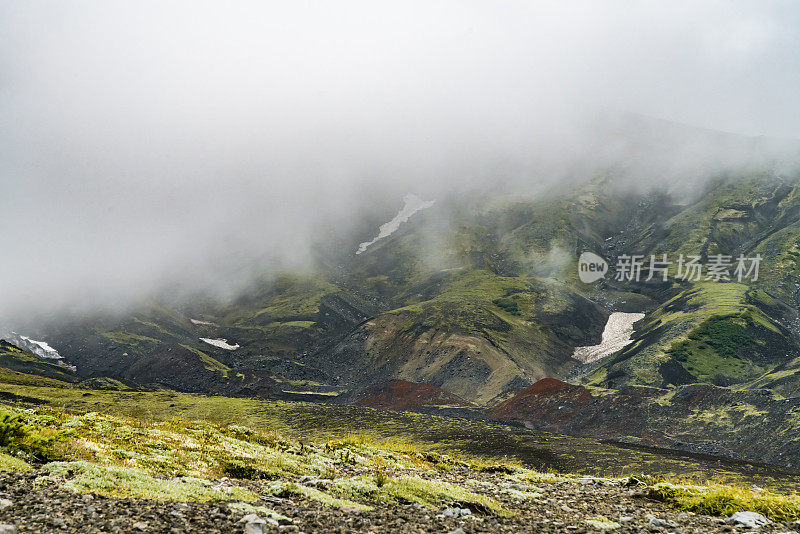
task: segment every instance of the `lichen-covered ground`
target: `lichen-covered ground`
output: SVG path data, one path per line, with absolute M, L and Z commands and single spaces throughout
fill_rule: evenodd
M 449 533 L 461 528 L 464 533 L 493 532 L 685 532 L 729 532 L 736 531 L 721 518 L 680 511 L 648 497 L 644 486 L 626 486 L 626 480 L 559 479 L 528 481 L 501 474 L 476 473 L 466 468 L 424 476 L 423 479 L 463 486 L 498 503 L 509 513 L 496 514 L 469 503 L 459 502 L 456 507 L 470 509 L 472 513 L 464 517 L 439 517 L 453 502 L 426 505 L 416 502 L 376 502 L 367 509 L 350 506 L 331 506 L 309 497 L 287 491 L 274 495 L 275 482 L 215 480 L 212 485 L 223 488 L 235 484 L 245 486 L 259 496 L 249 506 L 234 502 L 176 502 L 102 496 L 95 493 L 74 493 L 44 472 L 0 473 L 0 490 L 13 504 L 0 511 L 0 523 L 17 525 L 19 532 L 80 532 L 86 534 L 98 532 L 142 532 L 186 533 L 244 532 L 245 524 L 239 521 L 251 512 L 263 518 L 274 518 L 267 525 L 267 532 L 370 532 Z M 760 532 L 784 532 L 800 529 L 790 521 L 763 526 Z M 308 479 L 302 488 L 324 487 L 332 482 Z M 416 476 L 420 473 L 393 472 L 390 476 Z
M 244 518 L 263 520 L 267 530 L 296 530 L 309 532 L 459 532 L 585 532 L 604 530 L 631 532 L 645 530 L 697 532 L 730 531 L 723 519 L 738 511 L 760 512 L 774 521 L 764 531 L 788 532 L 800 517 L 800 496 L 770 487 L 766 489 L 717 482 L 698 484 L 674 477 L 602 478 L 547 472 L 514 462 L 434 451 L 409 442 L 362 433 L 314 440 L 291 437 L 278 429 L 216 422 L 176 415 L 171 418 L 133 417 L 99 412 L 73 413 L 51 406 L 28 408 L 8 405 L 0 409 L 0 524 L 11 525 L 19 532 L 245 532 Z M 502 428 L 486 426 L 485 436 Z

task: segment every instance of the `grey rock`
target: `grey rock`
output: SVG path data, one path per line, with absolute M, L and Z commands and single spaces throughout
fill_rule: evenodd
M 268 532 L 267 527 L 267 522 L 263 519 L 258 518 L 247 522 L 244 527 L 244 534 L 265 534 Z
M 466 508 L 446 508 L 441 514 L 437 515 L 437 518 L 443 518 L 448 517 L 457 518 L 467 516 L 472 514 L 470 510 Z
M 257 515 L 253 513 L 254 514 L 248 514 L 242 517 L 238 522 L 239 523 L 246 523 L 254 521 L 260 518 Z
M 619 522 L 622 523 L 626 523 L 631 521 L 634 519 L 630 516 L 622 516 L 619 518 Z
M 0 524 L 0 534 L 18 534 L 18 530 L 16 526 L 8 524 Z
M 447 534 L 465 534 L 465 533 L 463 529 L 459 527 L 452 531 Z
M 3 510 L 10 507 L 14 504 L 11 500 L 4 498 L 0 498 L 0 510 Z
M 660 528 L 669 526 L 669 524 L 665 521 L 656 517 L 652 517 L 648 522 L 648 526 L 656 527 Z
M 731 524 L 749 527 L 750 528 L 757 528 L 772 522 L 764 516 L 755 512 L 747 511 L 745 512 L 737 512 L 728 518 L 727 522 Z

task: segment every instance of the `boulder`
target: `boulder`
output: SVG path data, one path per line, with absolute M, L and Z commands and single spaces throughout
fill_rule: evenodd
M 747 527 L 750 528 L 758 528 L 772 522 L 769 519 L 758 513 L 750 511 L 743 512 L 737 512 L 728 518 L 727 523 Z

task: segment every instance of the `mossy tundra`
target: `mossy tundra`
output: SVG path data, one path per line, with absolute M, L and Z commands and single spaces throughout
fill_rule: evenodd
M 454 502 L 501 517 L 516 513 L 482 491 L 481 473 L 492 473 L 501 490 L 517 501 L 543 498 L 543 489 L 520 490 L 518 484 L 546 485 L 569 480 L 579 475 L 545 472 L 516 460 L 459 452 L 458 434 L 451 419 L 408 414 L 394 414 L 341 407 L 329 407 L 168 393 L 127 393 L 115 391 L 89 391 L 71 387 L 57 388 L 15 386 L 41 398 L 40 406 L 6 406 L 7 421 L 16 421 L 0 455 L 0 470 L 41 469 L 40 483 L 54 482 L 73 491 L 120 497 L 133 497 L 178 501 L 231 501 L 245 514 L 253 510 L 272 518 L 272 512 L 254 503 L 258 498 L 249 485 L 254 481 L 266 482 L 266 492 L 276 496 L 296 496 L 329 506 L 368 511 L 384 502 L 415 503 L 434 510 Z M 718 483 L 712 487 L 687 481 L 685 476 L 702 474 L 744 483 L 752 480 L 787 487 L 789 478 L 778 474 L 757 477 L 686 459 L 682 470 L 671 474 L 651 469 L 669 464 L 680 470 L 681 461 L 612 447 L 588 440 L 544 435 L 538 445 L 550 444 L 554 451 L 573 451 L 576 457 L 603 459 L 605 475 L 618 462 L 632 462 L 626 470 L 650 481 L 652 495 L 680 509 L 720 515 L 755 506 L 776 518 L 800 518 L 800 503 L 796 497 L 778 490 L 756 493 L 736 483 Z M 469 422 L 477 439 L 507 434 L 508 438 L 525 438 L 526 432 Z M 404 439 L 381 437 L 381 429 L 418 428 L 436 429 L 439 435 L 409 432 Z M 459 483 L 437 480 L 439 474 L 453 470 L 471 474 Z M 133 413 L 132 398 L 142 403 L 138 416 L 109 414 L 109 410 Z M 69 412 L 58 406 L 102 407 L 103 411 Z M 452 441 L 435 452 L 431 445 L 446 432 Z M 220 422 L 188 417 L 189 407 Z M 353 434 L 350 429 L 359 416 L 365 433 Z M 316 425 L 308 416 L 316 412 L 328 425 Z M 648 478 L 640 474 L 649 470 L 661 474 Z M 735 495 L 720 507 L 721 495 Z M 402 417 L 422 418 L 412 425 Z M 234 413 L 241 424 L 230 424 Z M 307 410 L 299 419 L 297 409 Z

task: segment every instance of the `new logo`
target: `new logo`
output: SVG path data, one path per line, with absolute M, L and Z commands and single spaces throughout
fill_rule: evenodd
M 579 277 L 582 282 L 588 284 L 594 283 L 604 277 L 608 270 L 608 264 L 605 259 L 591 252 L 583 252 L 580 256 L 578 262 Z

